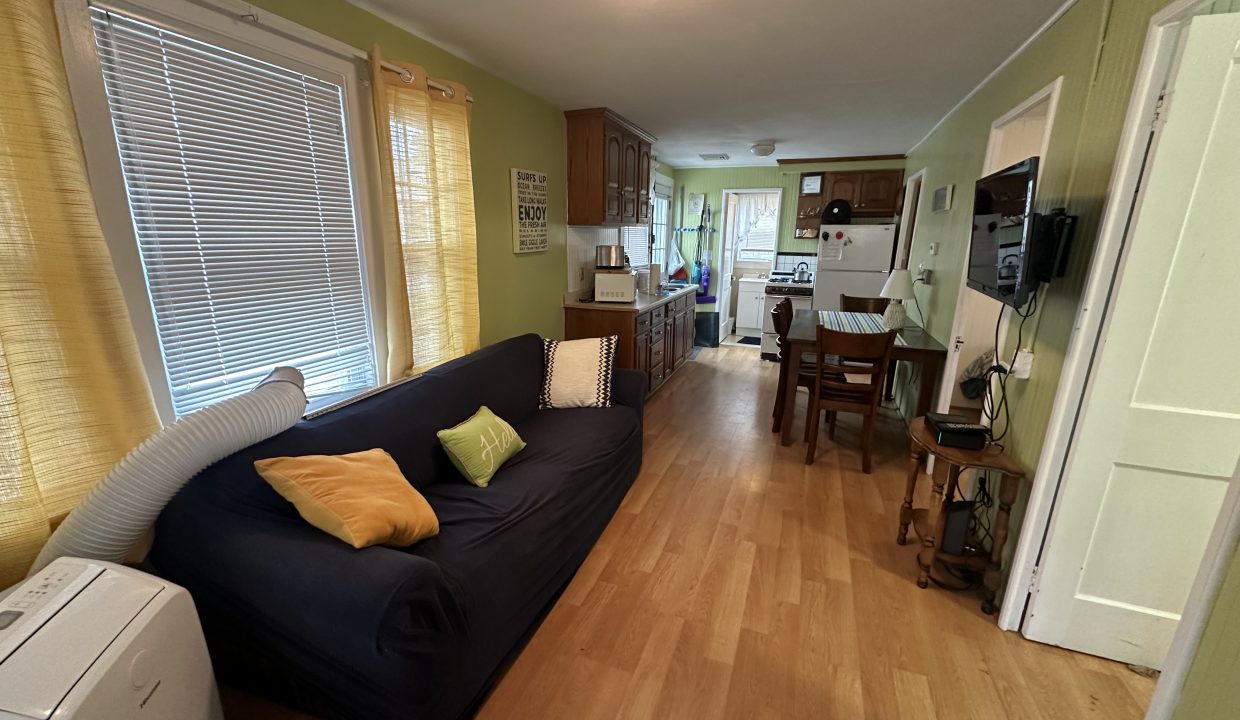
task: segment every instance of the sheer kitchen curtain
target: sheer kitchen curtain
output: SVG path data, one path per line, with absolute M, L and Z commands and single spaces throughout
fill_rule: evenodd
M 778 194 L 772 193 L 745 193 L 738 195 L 736 215 L 737 229 L 737 237 L 742 243 L 746 241 L 751 230 L 765 218 L 772 218 L 777 210 L 779 199 Z
M 132 447 L 159 427 L 122 297 L 96 216 L 59 49 L 55 18 L 50 0 L 6 0 L 0 4 L 0 589 L 21 577 L 58 520 Z
M 476 233 L 470 149 L 470 112 L 467 89 L 458 83 L 432 81 L 441 87 L 430 87 L 425 69 L 411 64 L 385 62 L 377 45 L 371 55 L 372 90 L 379 143 L 383 199 L 389 381 L 410 375 L 478 349 L 479 329 Z

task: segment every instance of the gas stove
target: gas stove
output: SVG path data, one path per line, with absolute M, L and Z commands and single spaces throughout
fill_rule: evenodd
M 777 273 L 772 273 L 765 286 L 765 294 L 769 295 L 792 296 L 812 296 L 814 286 L 812 276 L 809 280 L 797 282 L 791 274 Z

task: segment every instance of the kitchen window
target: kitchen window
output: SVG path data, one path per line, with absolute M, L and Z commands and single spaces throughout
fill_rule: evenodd
M 656 195 L 652 202 L 651 224 L 652 240 L 651 263 L 658 263 L 665 273 L 668 269 L 666 262 L 666 251 L 670 235 L 670 229 L 668 223 L 668 219 L 670 212 L 670 196 L 664 196 Z
M 375 387 L 379 381 L 356 193 L 345 83 L 332 74 L 234 42 L 215 44 L 213 34 L 91 5 L 89 19 L 113 137 L 111 162 L 118 162 L 130 227 L 124 238 L 135 246 L 148 306 L 138 312 L 153 328 L 137 328 L 140 344 L 154 336 L 163 377 L 156 379 L 149 347 L 142 350 L 164 422 L 250 389 L 276 365 L 296 366 L 303 374 L 311 409 Z M 95 185 L 102 150 L 83 132 Z M 123 285 L 134 285 L 135 272 L 117 266 Z M 108 198 L 100 197 L 101 217 Z
M 647 269 L 651 262 L 651 231 L 649 226 L 642 226 L 622 226 L 621 231 L 621 242 L 624 246 L 626 255 L 632 268 L 637 269 Z
M 736 260 L 743 262 L 772 262 L 778 237 L 779 193 L 744 193 L 739 195 L 736 210 Z

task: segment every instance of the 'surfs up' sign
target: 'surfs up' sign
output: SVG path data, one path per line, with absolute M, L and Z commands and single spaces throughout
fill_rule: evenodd
M 523 253 L 545 251 L 548 246 L 548 175 L 541 172 L 512 168 L 511 173 L 513 239 L 513 253 Z

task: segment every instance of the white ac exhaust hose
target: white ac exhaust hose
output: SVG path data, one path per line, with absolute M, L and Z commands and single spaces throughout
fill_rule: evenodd
M 44 546 L 27 575 L 32 575 L 63 555 L 121 563 L 171 499 L 195 475 L 218 460 L 290 428 L 302 417 L 307 404 L 302 373 L 293 367 L 277 367 L 250 392 L 223 400 L 183 417 L 143 441 L 120 460 L 65 519 Z

